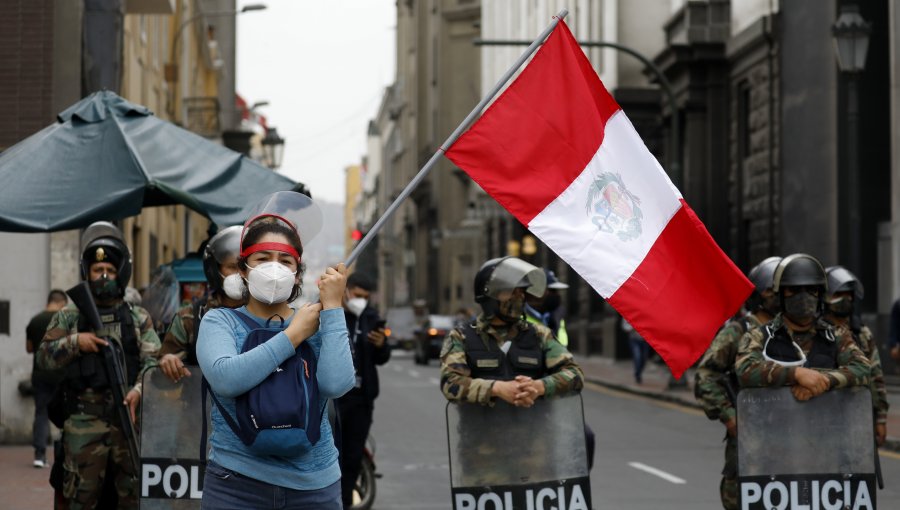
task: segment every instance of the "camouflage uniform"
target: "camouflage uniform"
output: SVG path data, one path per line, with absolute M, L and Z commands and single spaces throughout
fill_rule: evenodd
M 805 332 L 793 332 L 784 323 L 780 313 L 767 325 L 774 331 L 780 328 L 785 328 L 792 339 L 807 355 L 811 351 L 817 328 L 833 332 L 837 343 L 837 369 L 816 369 L 827 376 L 830 382 L 830 389 L 844 388 L 850 386 L 868 385 L 870 369 L 869 363 L 862 351 L 857 346 L 851 334 L 845 330 L 838 330 L 823 320 L 819 320 L 815 328 Z M 796 367 L 787 367 L 765 360 L 762 353 L 765 343 L 767 334 L 764 327 L 757 327 L 743 336 L 735 365 L 735 370 L 741 387 L 767 387 L 792 385 L 796 384 Z
M 193 352 L 196 346 L 196 328 L 194 308 L 193 304 L 186 304 L 178 310 L 164 337 L 159 354 L 160 358 L 167 354 L 173 354 L 183 361 L 187 360 L 189 352 Z M 202 310 L 209 310 L 223 306 L 217 296 L 210 296 L 206 304 L 201 307 Z M 190 360 L 192 364 L 196 364 L 196 360 Z
M 734 373 L 734 366 L 741 339 L 747 331 L 756 328 L 762 324 L 754 314 L 748 314 L 743 318 L 729 321 L 718 333 L 700 362 L 695 377 L 694 395 L 700 403 L 709 419 L 718 420 L 725 424 L 736 417 L 736 412 L 734 399 L 737 388 L 737 383 Z M 720 485 L 720 494 L 723 506 L 727 510 L 738 509 L 737 492 L 737 438 L 725 435 L 725 465 L 722 471 L 723 476 Z
M 546 398 L 581 390 L 583 386 L 584 375 L 581 369 L 575 362 L 571 353 L 554 338 L 551 330 L 545 326 L 531 324 L 522 319 L 509 326 L 492 326 L 482 313 L 476 320 L 475 329 L 484 342 L 494 342 L 498 347 L 506 341 L 514 339 L 526 328 L 533 327 L 541 343 L 547 375 L 543 379 Z M 441 353 L 441 389 L 447 400 L 493 405 L 491 390 L 494 380 L 471 377 L 471 371 L 467 363 L 464 334 L 458 329 L 453 329 L 445 339 Z
M 71 509 L 94 508 L 100 495 L 109 460 L 114 467 L 115 485 L 119 500 L 119 508 L 138 508 L 138 496 L 136 478 L 139 474 L 134 473 L 127 442 L 113 407 L 111 392 L 86 389 L 77 398 L 84 407 L 83 412 L 72 413 L 66 420 L 63 429 L 63 436 L 65 456 L 63 494 L 68 501 Z M 45 369 L 62 369 L 77 359 L 80 355 L 77 338 L 80 314 L 74 305 L 69 305 L 54 316 L 37 353 L 39 365 Z M 131 312 L 138 344 L 140 367 L 133 390 L 141 391 L 141 378 L 146 371 L 156 365 L 156 357 L 161 345 L 148 311 L 133 305 Z M 99 336 L 106 336 L 121 341 L 120 323 L 114 323 L 95 333 Z M 65 380 L 61 384 L 72 384 Z
M 879 424 L 886 424 L 889 405 L 880 355 L 871 330 L 866 326 L 862 326 L 858 334 L 857 340 L 857 344 L 869 361 L 871 370 L 869 375 L 870 379 L 869 385 L 872 396 L 873 409 L 875 414 L 875 422 Z M 843 334 L 848 333 L 853 335 L 852 331 L 846 326 L 838 326 Z

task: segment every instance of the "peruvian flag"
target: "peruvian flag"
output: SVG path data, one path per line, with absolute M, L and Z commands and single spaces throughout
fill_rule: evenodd
M 719 327 L 736 312 L 754 287 L 720 249 L 637 134 L 624 112 L 608 93 L 565 23 L 560 23 L 519 76 L 445 154 L 489 194 L 571 266 L 639 332 L 664 359 L 677 378 L 704 353 Z

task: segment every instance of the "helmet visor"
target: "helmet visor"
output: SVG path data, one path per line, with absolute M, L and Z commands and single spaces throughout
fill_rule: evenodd
M 242 226 L 232 226 L 222 230 L 212 237 L 206 247 L 207 252 L 220 264 L 226 261 L 230 258 L 237 258 L 240 251 L 240 245 Z
M 830 296 L 838 292 L 852 291 L 856 300 L 861 300 L 864 296 L 864 288 L 854 274 L 845 268 L 840 266 L 827 268 L 828 292 Z
M 487 294 L 491 297 L 496 299 L 501 291 L 524 287 L 526 292 L 536 297 L 542 297 L 546 289 L 546 276 L 543 270 L 520 259 L 514 258 L 508 258 L 501 261 L 493 271 L 486 285 Z
M 81 237 L 80 252 L 83 253 L 92 242 L 102 238 L 112 238 L 117 240 L 124 245 L 124 240 L 119 229 L 111 223 L 105 222 L 97 222 L 92 224 L 86 228 Z
M 321 210 L 312 200 L 309 196 L 297 192 L 287 191 L 280 191 L 267 196 L 251 210 L 247 220 L 244 225 L 241 241 L 248 227 L 256 220 L 263 217 L 274 217 L 284 222 L 296 231 L 300 238 L 302 244 L 305 245 L 319 233 L 322 227 L 323 219 Z

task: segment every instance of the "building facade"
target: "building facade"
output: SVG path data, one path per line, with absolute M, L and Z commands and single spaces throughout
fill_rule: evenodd
M 0 23 L 0 101 L 6 113 L 0 120 L 0 151 L 8 148 L 55 121 L 56 114 L 95 90 L 109 89 L 134 102 L 145 105 L 159 117 L 177 123 L 212 139 L 223 139 L 222 133 L 241 121 L 234 112 L 234 15 L 205 17 L 204 13 L 235 12 L 236 0 L 87 0 L 62 2 L 50 0 L 2 0 Z M 33 401 L 19 393 L 17 384 L 30 378 L 31 358 L 24 350 L 24 331 L 29 319 L 43 308 L 50 288 L 68 289 L 79 281 L 79 230 L 44 234 L 0 234 L 0 243 L 7 248 L 0 276 L 4 283 L 0 288 L 0 442 L 30 442 Z M 139 216 L 118 222 L 133 253 L 135 268 L 132 285 L 139 288 L 147 284 L 153 268 L 196 249 L 206 235 L 209 221 L 181 206 L 150 208 Z M 180 79 L 167 79 L 166 67 L 171 61 L 173 46 L 179 54 Z

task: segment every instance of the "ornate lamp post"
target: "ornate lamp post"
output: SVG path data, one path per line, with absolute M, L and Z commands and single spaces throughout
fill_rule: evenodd
M 860 232 L 861 223 L 860 219 L 859 152 L 859 125 L 858 86 L 859 74 L 864 70 L 871 30 L 871 25 L 861 17 L 858 5 L 844 5 L 832 28 L 834 44 L 840 70 L 846 77 L 847 88 L 846 111 L 847 117 L 845 146 L 847 161 L 846 167 L 848 172 L 847 189 L 849 220 L 849 233 L 850 247 L 848 264 L 851 270 L 859 274 L 861 267 L 860 245 L 861 241 Z
M 285 139 L 280 136 L 275 127 L 269 127 L 262 141 L 262 145 L 265 163 L 274 170 L 280 167 L 282 162 L 284 149 Z

